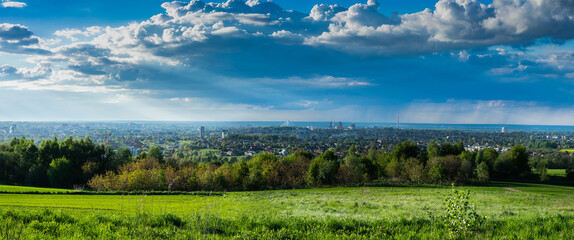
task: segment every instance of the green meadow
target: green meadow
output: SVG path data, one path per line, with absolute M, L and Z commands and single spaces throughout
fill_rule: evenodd
M 470 203 L 475 205 L 476 213 L 485 219 L 479 226 L 471 231 L 454 235 L 446 230 L 444 217 L 445 209 L 444 197 L 451 195 L 451 186 L 362 187 L 348 188 L 344 187 L 244 192 L 229 192 L 219 196 L 161 195 L 84 195 L 62 194 L 0 194 L 0 216 L 5 220 L 0 227 L 1 239 L 134 239 L 291 239 L 378 239 L 382 238 L 401 239 L 486 239 L 495 238 L 518 239 L 574 239 L 574 187 L 532 184 L 496 182 L 488 186 L 464 186 L 455 188 L 463 192 L 470 191 Z M 22 192 L 28 192 L 27 188 L 21 188 Z M 2 185 L 0 189 L 12 187 Z
M 566 169 L 547 169 L 547 174 L 550 176 L 562 177 L 566 177 Z
M 73 191 L 74 190 L 67 189 L 47 188 L 36 187 L 18 186 L 4 185 L 0 185 L 0 193 L 65 193 Z

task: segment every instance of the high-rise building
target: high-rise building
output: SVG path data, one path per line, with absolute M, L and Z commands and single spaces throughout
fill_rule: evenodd
M 136 148 L 133 146 L 128 146 L 128 148 L 130 151 L 132 155 L 133 158 L 134 156 L 134 158 L 138 156 L 138 152 Z
M 201 126 L 199 130 L 199 133 L 201 139 L 202 137 L 202 140 L 205 136 L 205 127 L 203 126 Z
M 335 128 L 340 130 L 344 129 L 342 122 L 339 122 L 337 127 Z
M 10 135 L 11 134 L 15 133 L 16 129 L 16 125 L 11 125 L 9 131 Z
M 334 129 L 334 124 L 332 120 L 330 123 L 330 127 L 328 128 L 333 129 Z
M 228 136 L 228 132 L 225 130 L 224 129 L 221 133 L 221 138 L 224 139 Z

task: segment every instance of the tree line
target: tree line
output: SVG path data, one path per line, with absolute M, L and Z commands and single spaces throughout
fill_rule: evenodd
M 89 187 L 100 190 L 157 190 L 206 191 L 278 189 L 328 185 L 355 185 L 372 183 L 383 180 L 388 181 L 426 183 L 483 183 L 492 178 L 501 179 L 518 179 L 532 177 L 529 155 L 525 147 L 517 144 L 508 152 L 500 153 L 493 149 L 487 149 L 471 152 L 465 151 L 462 142 L 437 144 L 433 141 L 424 150 L 409 140 L 396 145 L 390 152 L 371 147 L 367 152 L 359 152 L 355 146 L 350 147 L 344 157 L 340 157 L 334 149 L 330 149 L 317 156 L 305 151 L 296 152 L 283 157 L 270 153 L 262 152 L 250 159 L 233 163 L 180 161 L 170 158 L 164 160 L 153 158 L 146 158 L 124 165 L 116 171 L 109 171 L 105 174 L 97 175 L 88 182 Z M 574 166 L 573 160 L 569 166 Z
M 250 190 L 296 188 L 327 185 L 356 185 L 384 181 L 424 183 L 483 183 L 491 179 L 518 179 L 532 177 L 532 167 L 543 173 L 547 162 L 531 159 L 524 145 L 515 145 L 509 152 L 500 153 L 490 148 L 471 152 L 465 150 L 462 142 L 438 144 L 432 140 L 424 149 L 409 141 L 397 144 L 391 149 L 379 149 L 372 145 L 369 150 L 361 151 L 355 146 L 351 146 L 344 155 L 330 149 L 318 155 L 305 151 L 300 151 L 284 156 L 263 152 L 245 160 L 224 163 L 220 161 L 196 162 L 174 157 L 165 158 L 159 148 L 153 147 L 147 152 L 135 157 L 125 148 L 114 149 L 93 143 L 89 137 L 82 139 L 74 139 L 70 137 L 62 141 L 55 139 L 42 141 L 38 148 L 33 140 L 13 138 L 10 143 L 0 144 L 0 183 L 69 188 L 76 186 L 87 186 L 99 190 L 142 190 L 195 191 Z M 567 166 L 568 178 L 574 179 L 574 158 L 562 159 L 563 166 Z
M 113 171 L 126 164 L 134 160 L 128 148 L 121 148 L 114 150 L 103 145 L 95 145 L 89 137 L 82 139 L 75 139 L 69 137 L 62 141 L 58 141 L 58 138 L 42 141 L 38 147 L 32 139 L 20 138 L 14 138 L 8 143 L 4 143 L 0 144 L 0 183 L 48 187 L 46 186 L 68 188 L 85 185 L 87 181 L 98 174 L 104 173 L 107 171 Z

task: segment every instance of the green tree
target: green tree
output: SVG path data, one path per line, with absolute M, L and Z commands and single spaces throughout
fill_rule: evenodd
M 323 184 L 333 184 L 336 178 L 336 174 L 339 168 L 338 158 L 335 153 L 335 149 L 329 149 L 314 159 L 311 163 L 308 173 L 308 178 L 311 183 L 316 185 Z
M 527 175 L 531 173 L 531 169 L 528 163 L 529 161 L 529 156 L 526 149 L 527 148 L 522 145 L 518 145 L 513 147 L 510 151 L 510 155 L 513 162 L 513 167 L 514 165 L 513 171 L 516 176 L 520 176 Z
M 132 162 L 133 157 L 131 151 L 127 148 L 120 148 L 122 147 L 118 148 L 113 156 L 112 160 L 107 164 L 107 170 L 114 170 L 119 168 L 119 167 L 131 162 Z
M 48 186 L 48 180 L 47 169 L 43 166 L 39 164 L 36 164 L 30 168 L 26 176 L 25 183 L 26 185 L 33 186 L 37 186 L 44 187 Z
M 160 163 L 164 163 L 164 157 L 162 152 L 159 148 L 154 146 L 149 149 L 148 154 L 149 157 L 154 158 L 160 162 Z
M 55 136 L 53 140 L 46 140 L 41 143 L 39 149 L 39 157 L 40 165 L 41 163 L 44 167 L 48 167 L 52 160 L 61 157 L 60 151 L 57 138 Z
M 440 152 L 440 148 L 437 143 L 433 140 L 431 140 L 427 146 L 427 151 L 428 157 L 429 159 L 434 157 L 438 157 Z
M 396 145 L 393 151 L 393 155 L 397 160 L 402 161 L 403 161 L 410 158 L 417 158 L 420 150 L 416 144 L 409 141 L 405 141 Z
M 446 179 L 447 173 L 444 164 L 444 158 L 442 157 L 437 157 L 430 159 L 427 165 L 428 176 L 431 181 L 436 182 L 442 182 Z
M 0 182 L 5 183 L 13 184 L 20 178 L 21 172 L 23 168 L 20 165 L 19 156 L 14 153 L 10 152 L 0 152 Z
M 69 188 L 72 187 L 73 181 L 70 174 L 71 172 L 71 162 L 64 157 L 55 159 L 50 163 L 47 173 L 50 185 L 53 187 Z
M 566 176 L 568 180 L 574 180 L 574 168 L 570 167 L 569 166 L 566 170 Z
M 529 157 L 525 147 L 521 145 L 516 145 L 509 151 L 500 155 L 496 160 L 494 165 L 494 169 L 497 177 L 502 178 L 518 178 L 527 175 L 531 173 L 530 167 L 528 163 Z
M 405 162 L 404 167 L 404 172 L 407 176 L 409 180 L 419 183 L 424 181 L 426 178 L 425 170 L 424 169 L 424 165 L 422 162 L 415 158 L 410 158 Z
M 488 182 L 489 178 L 490 178 L 488 166 L 486 162 L 481 162 L 477 167 L 475 171 L 476 176 L 479 182 L 485 183 Z
M 477 155 L 476 160 L 476 164 L 480 164 L 482 162 L 486 162 L 486 163 L 489 168 L 489 169 L 493 169 L 494 167 L 495 162 L 499 155 L 499 154 L 495 149 L 489 148 L 488 148 L 481 150 Z

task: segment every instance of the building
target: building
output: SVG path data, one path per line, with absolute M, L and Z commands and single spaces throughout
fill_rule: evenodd
M 221 138 L 224 139 L 228 136 L 228 132 L 226 130 L 222 130 L 221 134 Z
M 16 125 L 11 125 L 9 130 L 9 134 L 14 134 L 16 130 Z
M 341 130 L 345 129 L 344 128 L 342 122 L 339 122 L 337 127 L 336 128 L 336 129 Z
M 205 136 L 205 127 L 203 126 L 201 126 L 199 130 L 199 135 L 201 139 L 202 137 L 202 140 Z
M 502 127 L 501 129 L 501 133 L 505 133 L 505 127 Z
M 330 123 L 330 127 L 328 128 L 333 129 L 334 129 L 334 124 L 332 120 Z
M 130 151 L 133 157 L 137 157 L 138 155 L 138 153 L 137 149 L 133 146 L 128 146 L 128 148 Z

